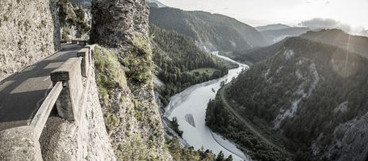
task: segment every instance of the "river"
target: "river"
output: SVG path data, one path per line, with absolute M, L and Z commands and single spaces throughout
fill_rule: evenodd
M 212 151 L 216 155 L 221 151 L 224 153 L 225 157 L 232 155 L 234 161 L 239 161 L 243 160 L 250 161 L 249 157 L 243 153 L 232 143 L 219 135 L 212 132 L 205 124 L 205 118 L 207 105 L 210 99 L 214 99 L 222 81 L 228 82 L 237 77 L 242 70 L 248 68 L 248 66 L 232 60 L 226 57 L 220 55 L 219 56 L 217 52 L 213 52 L 213 54 L 223 59 L 239 64 L 239 67 L 234 69 L 229 70 L 228 75 L 218 79 L 194 85 L 188 88 L 182 92 L 175 95 L 170 98 L 170 102 L 166 108 L 165 117 L 171 119 L 176 116 L 179 125 L 179 129 L 183 131 L 183 138 L 188 144 L 192 146 L 196 149 L 208 149 Z

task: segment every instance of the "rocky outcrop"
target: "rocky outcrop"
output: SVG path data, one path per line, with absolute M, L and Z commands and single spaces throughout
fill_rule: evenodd
M 102 46 L 96 48 L 95 56 L 96 62 L 96 80 L 99 87 L 100 98 L 107 128 L 114 151 L 118 160 L 172 160 L 165 143 L 164 133 L 160 116 L 153 91 L 152 76 L 153 65 L 151 48 L 148 39 L 149 32 L 148 19 L 148 8 L 144 0 L 94 0 L 92 3 L 92 9 L 93 19 L 92 26 L 91 41 Z
M 93 0 L 92 3 L 92 10 L 93 20 L 91 37 L 91 41 L 95 43 L 110 47 L 122 47 L 124 42 L 129 39 L 134 35 L 147 37 L 149 33 L 149 27 L 148 22 L 149 10 L 144 0 Z
M 59 42 L 58 15 L 56 12 L 56 4 L 55 0 L 40 0 L 26 1 L 2 0 L 0 3 L 0 75 L 0 81 L 6 77 L 22 69 L 27 66 L 36 62 L 54 53 L 59 47 Z

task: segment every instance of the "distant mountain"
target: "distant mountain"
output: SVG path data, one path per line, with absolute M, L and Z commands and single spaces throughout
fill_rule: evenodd
M 157 0 L 146 0 L 146 4 L 147 3 L 149 7 L 161 8 L 162 7 L 168 7 Z
M 255 28 L 259 31 L 274 30 L 279 30 L 284 29 L 291 28 L 290 26 L 283 24 L 269 24 L 271 25 L 259 26 Z
M 285 28 L 276 30 L 267 30 L 261 31 L 261 32 L 265 38 L 267 40 L 269 44 L 273 44 L 278 42 L 288 37 L 292 37 L 299 36 L 311 30 L 309 28 L 301 27 L 287 27 L 289 28 Z
M 252 66 L 248 71 L 244 71 L 227 89 L 225 98 L 217 96 L 216 101 L 211 103 L 208 111 L 216 111 L 208 114 L 208 121 L 213 129 L 236 142 L 242 145 L 248 150 L 258 151 L 263 149 L 248 143 L 248 132 L 236 120 L 228 119 L 232 114 L 227 111 L 221 103 L 221 99 L 226 98 L 239 114 L 262 129 L 264 134 L 277 132 L 284 137 L 280 140 L 288 140 L 279 145 L 283 145 L 300 160 L 332 160 L 337 161 L 354 160 L 365 161 L 367 154 L 368 130 L 367 126 L 368 118 L 368 71 L 368 59 L 360 55 L 347 51 L 346 49 L 298 37 L 293 37 L 282 42 L 273 56 Z M 339 40 L 338 35 L 334 35 L 329 32 L 337 34 L 342 33 L 333 30 L 317 34 L 313 32 L 306 35 L 312 37 L 319 35 L 317 40 L 323 40 L 331 43 L 324 37 L 329 35 L 332 40 Z M 358 44 L 354 42 L 354 47 L 360 49 Z M 246 134 L 245 137 L 238 134 Z M 278 142 L 280 138 L 273 141 Z M 355 38 L 351 36 L 351 41 Z
M 351 52 L 356 53 L 368 58 L 368 39 L 367 37 L 359 36 L 353 36 L 348 34 L 341 30 L 337 29 L 324 29 L 320 31 L 310 31 L 305 34 L 301 35 L 301 37 L 315 41 L 335 46 L 340 48 L 345 49 Z
M 347 50 L 350 52 L 358 54 L 364 57 L 368 58 L 368 38 L 363 36 L 356 36 L 350 35 L 341 30 L 337 29 L 325 29 L 320 31 L 309 31 L 306 33 L 299 36 L 302 38 L 322 43 L 334 46 L 343 49 Z M 281 46 L 280 45 L 284 43 L 283 42 L 277 43 L 270 46 L 252 49 L 239 52 L 234 52 L 231 57 L 235 60 L 244 62 L 255 63 L 263 60 L 270 56 L 274 55 Z M 302 31 L 304 30 L 299 30 Z M 269 31 L 264 31 L 267 32 Z
M 240 22 L 233 18 L 217 14 L 212 14 L 207 12 L 195 11 L 187 11 L 171 8 L 151 8 L 150 12 L 150 22 L 169 31 L 174 31 L 190 37 L 196 41 L 198 46 L 202 46 L 204 50 L 213 51 L 219 50 L 224 51 L 239 51 L 248 49 L 259 46 L 264 46 L 268 43 L 259 32 L 254 28 L 246 24 Z

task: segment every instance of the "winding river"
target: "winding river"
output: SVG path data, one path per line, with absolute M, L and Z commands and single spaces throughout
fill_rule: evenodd
M 226 157 L 232 154 L 233 160 L 238 161 L 245 160 L 250 161 L 249 157 L 243 153 L 231 142 L 225 139 L 219 135 L 211 131 L 205 124 L 205 118 L 207 105 L 210 99 L 214 99 L 222 81 L 228 82 L 239 75 L 242 70 L 248 68 L 248 66 L 232 60 L 226 57 L 220 55 L 216 52 L 212 53 L 212 54 L 229 61 L 239 64 L 239 67 L 234 69 L 229 70 L 228 75 L 218 79 L 206 82 L 192 86 L 188 88 L 182 92 L 171 97 L 170 102 L 165 113 L 165 116 L 170 119 L 176 117 L 179 125 L 179 129 L 183 131 L 183 139 L 185 139 L 188 144 L 192 146 L 196 149 L 207 149 L 211 150 L 214 154 L 218 154 L 221 150 Z

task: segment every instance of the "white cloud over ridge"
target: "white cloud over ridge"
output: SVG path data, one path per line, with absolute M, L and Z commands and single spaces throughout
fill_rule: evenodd
M 303 21 L 300 23 L 298 24 L 301 26 L 307 27 L 314 30 L 317 29 L 329 29 L 336 28 L 341 29 L 347 32 L 351 32 L 352 30 L 351 26 L 347 24 L 342 23 L 336 20 L 327 18 L 327 19 L 318 18 L 314 18 L 312 19 Z

